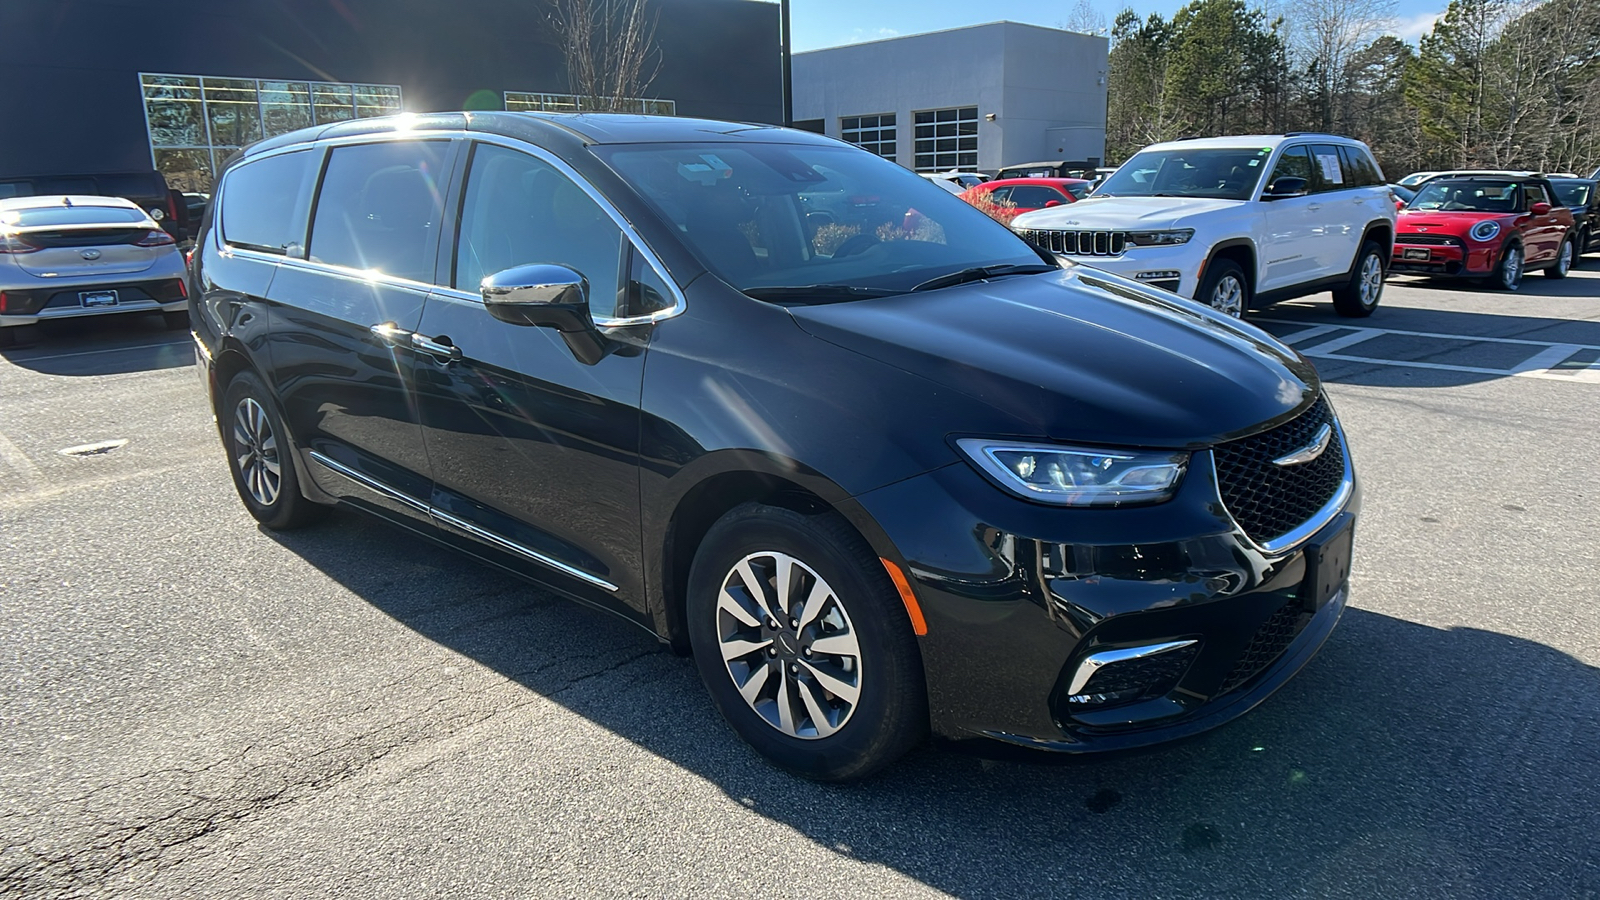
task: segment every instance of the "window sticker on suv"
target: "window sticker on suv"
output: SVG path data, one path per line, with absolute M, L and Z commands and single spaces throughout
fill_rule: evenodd
M 1343 177 L 1340 163 L 1337 153 L 1330 148 L 1325 153 L 1320 147 L 1316 155 L 1320 166 L 1321 175 L 1326 183 L 1333 184 L 1343 184 Z

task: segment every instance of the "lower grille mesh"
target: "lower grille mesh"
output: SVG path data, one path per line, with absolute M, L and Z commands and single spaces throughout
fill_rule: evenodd
M 1276 661 L 1303 630 L 1311 618 L 1300 598 L 1296 597 L 1283 605 L 1259 628 L 1245 651 L 1224 680 L 1217 694 L 1225 694 L 1242 686 Z

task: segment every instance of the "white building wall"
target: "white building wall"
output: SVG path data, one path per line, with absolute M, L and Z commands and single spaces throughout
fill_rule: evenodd
M 886 113 L 896 114 L 896 161 L 909 168 L 914 166 L 915 111 L 966 106 L 978 107 L 978 169 L 992 172 L 1004 165 L 1047 159 L 1080 159 L 1104 156 L 1107 39 L 1035 26 L 1002 22 L 800 53 L 793 57 L 795 119 L 823 119 L 827 134 L 839 138 L 841 118 Z

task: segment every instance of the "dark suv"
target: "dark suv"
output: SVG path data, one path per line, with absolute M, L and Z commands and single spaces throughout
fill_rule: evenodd
M 1559 177 L 1551 177 L 1549 181 L 1553 188 L 1558 203 L 1569 210 L 1574 220 L 1574 266 L 1580 265 L 1582 256 L 1600 249 L 1600 184 L 1596 180 Z
M 476 113 L 355 121 L 273 137 L 243 152 L 225 169 L 193 258 L 191 315 L 199 360 L 239 496 L 252 515 L 273 530 L 305 524 L 331 503 L 346 503 L 637 624 L 694 659 L 715 703 L 742 737 L 777 764 L 816 779 L 855 778 L 891 761 L 924 736 L 1072 753 L 1146 745 L 1213 727 L 1249 710 L 1299 670 L 1327 638 L 1344 607 L 1358 494 L 1342 430 L 1309 362 L 1265 333 L 1158 290 L 1051 259 L 959 199 L 889 161 L 819 135 L 771 127 L 660 117 Z M 804 195 L 822 181 L 876 200 L 872 214 L 848 223 L 808 216 Z

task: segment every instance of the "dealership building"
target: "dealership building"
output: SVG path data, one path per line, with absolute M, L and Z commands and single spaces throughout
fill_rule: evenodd
M 218 0 L 175 6 L 140 0 L 5 0 L 0 3 L 0 144 L 0 178 L 160 170 L 180 190 L 209 191 L 213 176 L 233 151 L 253 141 L 309 125 L 394 113 L 464 109 L 575 110 L 577 99 L 569 94 L 562 49 L 549 20 L 551 0 Z M 635 111 L 774 123 L 783 121 L 778 5 L 750 0 L 653 0 L 658 73 L 628 106 Z
M 844 139 L 920 172 L 959 170 L 993 173 L 1001 167 L 1026 162 L 1061 160 L 1099 165 L 1104 156 L 1109 41 L 1103 37 L 1010 22 L 995 23 L 868 42 L 793 55 L 795 125 Z

